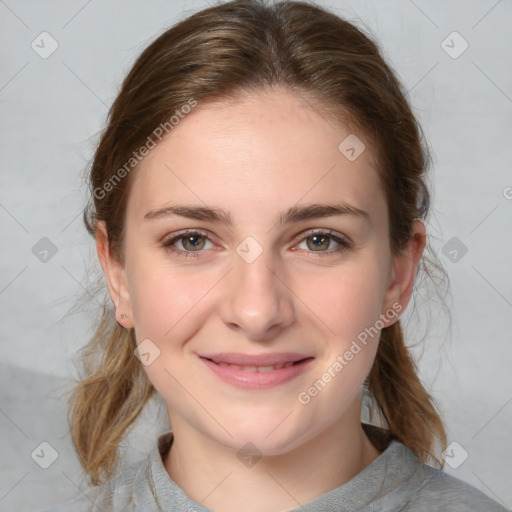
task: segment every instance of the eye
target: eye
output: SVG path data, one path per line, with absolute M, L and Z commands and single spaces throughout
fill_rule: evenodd
M 344 237 L 329 230 L 311 230 L 302 234 L 301 243 L 296 247 L 311 253 L 318 253 L 314 256 L 323 256 L 330 255 L 344 251 L 352 247 L 352 243 Z M 203 250 L 212 248 L 213 244 L 206 232 L 195 230 L 189 230 L 174 234 L 161 243 L 165 250 L 186 257 L 198 257 Z M 306 243 L 306 248 L 299 246 Z M 208 247 L 208 243 L 212 244 Z
M 162 242 L 162 246 L 168 251 L 189 257 L 197 257 L 199 254 L 193 254 L 202 252 L 208 242 L 213 245 L 207 234 L 203 232 L 195 230 L 196 231 L 186 231 L 176 234 Z M 176 247 L 176 244 L 181 244 L 182 248 Z M 205 248 L 211 248 L 210 246 Z
M 307 252 L 316 252 L 318 256 L 328 255 L 337 252 L 341 252 L 352 247 L 352 244 L 343 236 L 328 230 L 312 230 L 307 232 L 305 237 L 302 238 L 303 242 L 297 247 L 305 243 Z M 331 247 L 334 241 L 335 247 Z

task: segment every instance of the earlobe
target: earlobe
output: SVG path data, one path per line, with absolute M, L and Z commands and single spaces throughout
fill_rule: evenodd
M 133 328 L 131 305 L 129 292 L 125 277 L 124 265 L 113 255 L 109 245 L 106 226 L 104 221 L 99 221 L 96 232 L 96 246 L 98 258 L 104 273 L 111 299 L 115 309 L 116 319 L 119 324 L 126 328 Z
M 411 235 L 407 244 L 400 254 L 394 256 L 390 276 L 390 280 L 384 301 L 384 305 L 386 309 L 383 313 L 392 309 L 397 312 L 402 312 L 406 309 L 411 297 L 420 260 L 424 250 L 426 242 L 426 232 L 424 224 L 419 220 L 415 220 L 412 225 L 411 230 Z M 398 315 L 387 324 L 387 326 L 391 325 L 396 322 Z

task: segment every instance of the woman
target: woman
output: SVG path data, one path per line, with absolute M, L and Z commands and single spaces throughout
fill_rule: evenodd
M 85 214 L 86 226 L 94 239 L 114 309 L 107 307 L 84 355 L 85 375 L 70 398 L 72 437 L 80 460 L 94 487 L 73 501 L 51 510 L 201 510 L 230 511 L 337 510 L 506 510 L 478 490 L 425 463 L 436 463 L 435 450 L 446 445 L 444 426 L 408 352 L 399 319 L 409 303 L 418 271 L 427 264 L 423 257 L 427 239 L 424 222 L 430 205 L 425 180 L 428 158 L 420 130 L 396 77 L 373 42 L 356 27 L 323 9 L 307 3 L 236 0 L 198 12 L 165 32 L 141 54 L 123 83 L 94 157 L 90 175 L 91 203 Z M 172 431 L 160 436 L 149 456 L 121 475 L 115 475 L 119 443 L 147 402 L 157 392 L 165 402 Z M 361 423 L 362 393 L 367 392 L 383 426 Z

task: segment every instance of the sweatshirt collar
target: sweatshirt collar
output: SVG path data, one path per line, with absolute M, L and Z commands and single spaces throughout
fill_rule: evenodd
M 415 454 L 395 439 L 391 439 L 381 454 L 357 475 L 344 484 L 293 510 L 299 512 L 319 512 L 327 510 L 354 511 L 372 510 L 388 510 L 391 503 L 396 506 L 401 502 L 405 503 L 413 491 L 407 483 L 421 464 Z M 149 496 L 140 496 L 141 503 L 151 497 L 161 510 L 170 510 L 169 505 L 172 504 L 172 510 L 176 512 L 188 511 L 192 508 L 198 512 L 213 512 L 190 499 L 185 493 L 169 476 L 164 466 L 163 459 L 173 443 L 173 434 L 169 431 L 159 436 L 149 455 L 147 471 L 140 473 L 138 477 L 147 481 L 141 486 L 135 481 L 135 488 L 145 489 Z

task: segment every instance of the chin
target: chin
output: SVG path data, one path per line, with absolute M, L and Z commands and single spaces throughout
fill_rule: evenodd
M 292 423 L 286 425 L 287 421 L 292 419 L 293 414 L 283 421 L 282 416 L 277 422 L 274 415 L 271 421 L 266 421 L 261 418 L 249 425 L 244 426 L 239 424 L 235 427 L 227 428 L 233 438 L 224 431 L 220 437 L 212 436 L 217 441 L 235 451 L 238 456 L 241 452 L 253 449 L 260 455 L 269 456 L 281 455 L 289 452 L 307 440 L 308 436 L 306 432 L 298 430 Z

